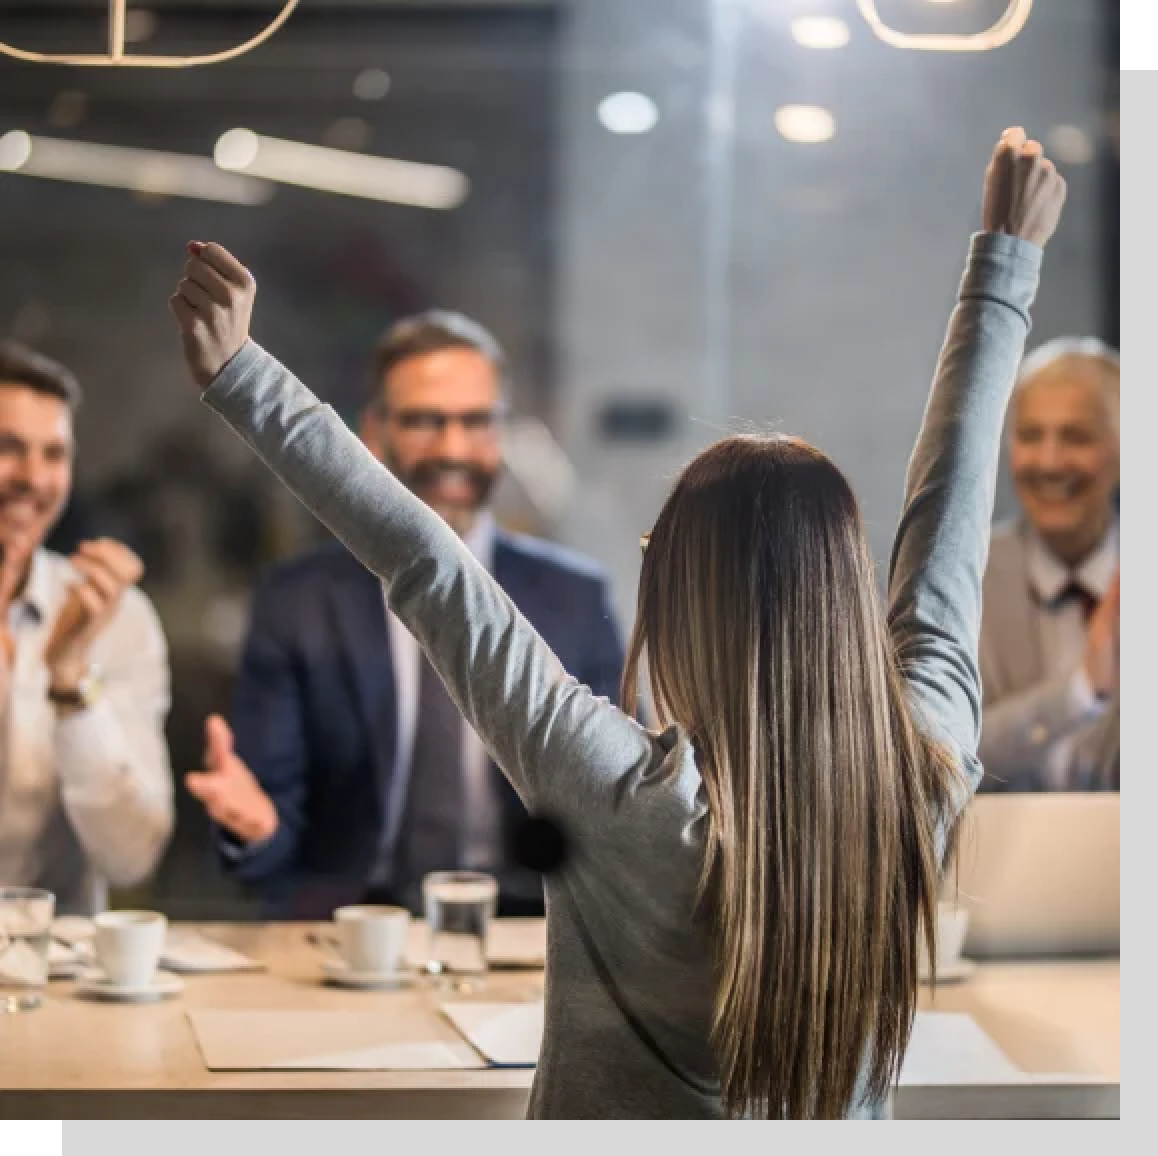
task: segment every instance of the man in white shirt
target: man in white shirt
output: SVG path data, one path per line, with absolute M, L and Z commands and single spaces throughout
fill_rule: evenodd
M 981 650 L 985 703 L 980 755 L 987 771 L 981 790 L 1028 791 L 1118 790 L 1119 568 L 1119 522 L 1118 518 L 1120 374 L 1117 355 L 1097 340 L 1089 338 L 1052 341 L 1027 358 L 1012 402 L 1009 440 L 1011 469 L 1023 516 L 995 532 L 985 579 Z
M 107 539 L 83 543 L 71 560 L 46 550 L 42 544 L 64 508 L 71 487 L 74 452 L 73 415 L 81 396 L 75 377 L 63 367 L 13 342 L 2 342 L 0 352 L 0 885 L 36 885 L 55 892 L 58 912 L 88 913 L 105 906 L 108 883 L 124 887 L 141 882 L 154 870 L 172 830 L 174 816 L 172 782 L 163 727 L 169 704 L 169 677 L 164 637 L 151 603 L 135 585 L 141 575 L 141 563 L 126 547 Z
M 490 760 L 410 634 L 388 610 L 381 583 L 337 543 L 277 567 L 255 594 L 233 713 L 237 741 L 224 719 L 210 719 L 205 770 L 186 779 L 216 824 L 223 865 L 237 880 L 260 888 L 270 915 L 322 919 L 344 902 L 398 902 L 419 910 L 423 874 L 453 867 L 495 873 L 500 885 L 499 911 L 511 915 L 543 914 L 541 878 L 525 868 L 526 813 L 510 785 Z M 435 311 L 396 323 L 379 347 L 372 390 L 359 429 L 366 447 L 447 521 L 549 643 L 567 670 L 602 696 L 617 696 L 624 655 L 604 577 L 591 563 L 547 543 L 506 533 L 495 525 L 488 499 L 501 471 L 505 363 L 493 335 L 462 315 Z

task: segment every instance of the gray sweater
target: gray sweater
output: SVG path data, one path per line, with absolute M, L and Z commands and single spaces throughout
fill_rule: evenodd
M 204 400 L 228 421 L 296 495 L 388 586 L 391 607 L 417 638 L 465 715 L 532 813 L 552 816 L 566 829 L 570 850 L 566 866 L 547 880 L 546 1022 L 530 1110 L 537 1117 L 719 1117 L 718 1070 L 708 1041 L 714 981 L 710 931 L 692 912 L 704 850 L 708 801 L 688 738 L 675 725 L 656 735 L 567 675 L 554 655 L 446 524 L 376 461 L 333 411 L 260 347 L 249 341 L 207 389 Z M 977 662 L 981 599 L 1003 415 L 1026 339 L 1042 254 L 1038 247 L 1003 234 L 975 237 L 907 481 L 905 503 L 891 563 L 889 622 L 918 715 L 958 756 L 974 788 L 982 773 L 976 757 L 982 697 Z M 878 1115 L 883 1106 L 861 1102 L 851 1109 L 855 1115 Z

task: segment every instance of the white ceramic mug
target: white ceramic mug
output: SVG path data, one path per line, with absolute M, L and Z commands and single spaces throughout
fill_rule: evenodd
M 164 946 L 167 923 L 166 917 L 160 913 L 138 910 L 117 910 L 100 913 L 93 918 L 95 928 L 94 947 L 97 963 L 112 984 L 124 987 L 144 987 L 151 982 L 156 972 Z
M 333 915 L 336 935 L 335 945 L 341 957 L 351 971 L 381 975 L 393 974 L 401 970 L 405 962 L 410 920 L 410 913 L 402 907 L 367 905 L 339 907 Z
M 969 914 L 967 909 L 951 901 L 940 901 L 937 906 L 937 973 L 946 972 L 957 964 L 964 948 L 968 928 Z M 919 968 L 922 975 L 929 973 L 927 953 L 923 933 L 919 941 Z

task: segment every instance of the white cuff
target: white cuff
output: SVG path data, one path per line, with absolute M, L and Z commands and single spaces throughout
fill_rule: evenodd
M 103 699 L 91 707 L 57 717 L 55 753 L 62 789 L 69 793 L 104 800 L 114 797 L 119 788 L 125 757 L 122 737 L 116 717 L 107 701 Z
M 1070 680 L 1068 690 L 1068 713 L 1086 722 L 1100 717 L 1109 709 L 1110 700 L 1099 697 L 1093 687 L 1083 664 L 1079 664 Z
M 251 858 L 269 847 L 275 839 L 279 828 L 275 827 L 274 832 L 269 836 L 254 842 L 246 842 L 239 837 L 223 830 L 219 845 L 223 855 L 230 863 L 239 863 Z

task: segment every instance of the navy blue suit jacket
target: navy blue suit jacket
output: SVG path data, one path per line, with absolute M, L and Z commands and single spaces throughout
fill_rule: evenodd
M 385 822 L 396 747 L 397 714 L 393 666 L 381 584 L 343 547 L 335 542 L 276 568 L 255 592 L 232 713 L 236 749 L 273 800 L 279 816 L 279 830 L 266 846 L 238 857 L 225 834 L 217 832 L 223 863 L 233 877 L 260 890 L 269 915 L 304 919 L 327 918 L 335 906 L 360 900 L 377 856 Z M 592 565 L 551 544 L 497 532 L 493 559 L 494 577 L 556 653 L 566 670 L 597 693 L 617 701 L 624 658 L 622 642 L 613 618 L 605 579 Z M 502 773 L 492 767 L 502 797 L 506 845 L 526 815 Z M 539 881 L 513 867 L 499 872 L 501 891 L 540 896 Z

